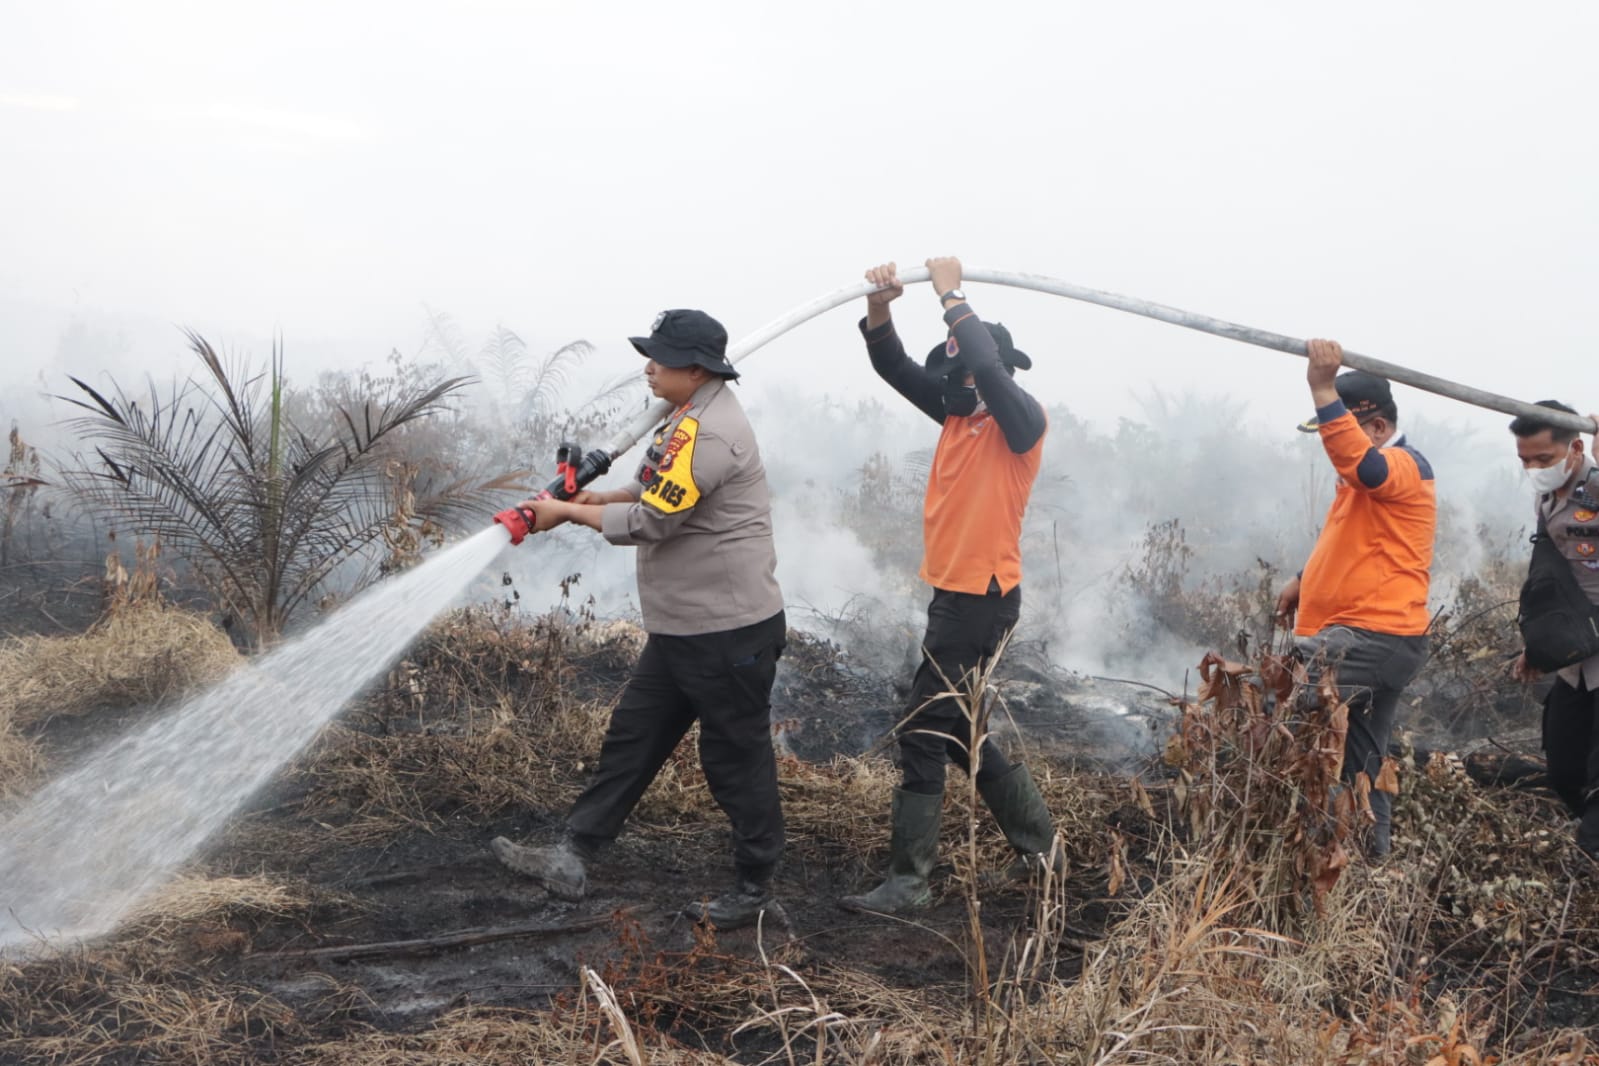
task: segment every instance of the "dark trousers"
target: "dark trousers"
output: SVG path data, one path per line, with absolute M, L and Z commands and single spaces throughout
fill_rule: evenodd
M 1574 815 L 1583 818 L 1578 833 L 1578 844 L 1592 854 L 1599 855 L 1599 694 L 1588 690 L 1582 677 L 1576 688 L 1557 678 L 1545 698 L 1542 727 L 1542 736 L 1551 785 Z
M 1299 653 L 1306 659 L 1312 689 L 1324 666 L 1334 670 L 1340 695 L 1349 708 L 1342 778 L 1352 783 L 1357 773 L 1365 772 L 1374 785 L 1389 747 L 1401 693 L 1420 670 L 1428 655 L 1427 636 L 1398 636 L 1344 626 L 1332 626 L 1298 642 Z M 1377 856 L 1388 854 L 1391 831 L 1391 798 L 1388 793 L 1373 790 L 1369 797 L 1375 821 L 1369 850 Z
M 594 775 L 567 817 L 568 829 L 588 837 L 613 840 L 648 786 L 696 718 L 700 724 L 700 759 L 711 793 L 731 822 L 735 862 L 741 871 L 762 878 L 769 875 L 784 847 L 784 832 L 771 731 L 770 695 L 778 660 L 786 642 L 786 616 L 781 612 L 766 620 L 740 629 L 690 636 L 650 635 L 611 718 Z
M 969 770 L 968 747 L 972 728 L 958 701 L 948 694 L 953 689 L 965 689 L 968 673 L 986 664 L 1018 620 L 1021 603 L 1020 586 L 1004 596 L 994 591 L 985 596 L 936 589 L 929 606 L 923 660 L 915 676 L 909 706 L 912 716 L 900 727 L 898 738 L 902 786 L 907 791 L 933 796 L 943 791 L 947 761 Z M 1002 776 L 1012 766 L 991 739 L 983 742 L 977 777 L 984 782 Z

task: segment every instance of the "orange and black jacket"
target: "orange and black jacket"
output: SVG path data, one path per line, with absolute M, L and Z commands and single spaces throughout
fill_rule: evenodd
M 1411 636 L 1425 634 L 1430 621 L 1427 602 L 1436 520 L 1435 478 L 1429 462 L 1400 438 L 1393 446 L 1375 448 L 1340 399 L 1317 411 L 1321 441 L 1339 476 L 1336 495 L 1302 576 L 1295 633 L 1308 637 L 1330 626 L 1341 625 L 1390 635 Z
M 982 595 L 994 590 L 1007 594 L 1021 582 L 1020 534 L 1023 516 L 1040 464 L 1047 419 L 1040 404 L 1014 381 L 1001 361 L 992 336 L 965 302 L 944 312 L 962 362 L 971 373 L 985 409 L 965 418 L 945 413 L 942 385 L 907 355 L 891 321 L 873 330 L 860 323 L 874 370 L 906 399 L 943 427 L 930 471 L 924 506 L 924 554 L 920 577 L 937 589 Z

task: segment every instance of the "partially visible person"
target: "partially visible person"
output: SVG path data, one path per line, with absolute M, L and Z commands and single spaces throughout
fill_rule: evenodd
M 1014 380 L 1015 370 L 1030 368 L 1031 359 L 1016 348 L 1006 327 L 981 321 L 962 291 L 959 260 L 942 257 L 926 261 L 949 334 L 920 364 L 908 357 L 894 327 L 888 305 L 904 292 L 893 262 L 866 271 L 866 278 L 879 288 L 867 297 L 867 314 L 860 325 L 875 372 L 941 428 L 925 494 L 921 577 L 933 588 L 921 661 L 897 738 L 902 783 L 892 796 L 888 877 L 868 892 L 839 900 L 847 910 L 898 913 L 925 907 L 932 899 L 928 879 L 936 860 L 947 762 L 971 772 L 970 727 L 952 690 L 990 662 L 1018 621 L 1021 603 L 1020 535 L 1023 515 L 1040 466 L 1047 421 L 1041 405 Z M 1046 804 L 1025 765 L 1011 763 L 991 740 L 984 740 L 976 760 L 976 788 L 1019 857 L 1018 874 L 1051 851 L 1055 833 Z
M 1338 476 L 1334 499 L 1304 570 L 1281 591 L 1276 605 L 1279 622 L 1293 625 L 1299 651 L 1314 683 L 1330 667 L 1349 710 L 1342 777 L 1351 784 L 1361 772 L 1375 785 L 1393 732 L 1400 695 L 1424 664 L 1428 653 L 1428 597 L 1436 521 L 1436 495 L 1433 469 L 1399 429 L 1397 408 L 1387 380 L 1359 370 L 1339 375 L 1343 350 L 1335 340 L 1310 340 L 1307 379 L 1316 413 L 1300 430 L 1317 433 Z M 1390 852 L 1392 796 L 1374 788 L 1369 797 L 1374 820 L 1363 844 L 1367 855 L 1378 860 Z
M 787 636 L 783 601 L 777 582 L 768 485 L 756 438 L 730 384 L 739 375 L 725 356 L 727 335 L 721 324 L 702 311 L 679 309 L 658 315 L 649 336 L 629 338 L 647 360 L 644 371 L 652 392 L 676 408 L 657 431 L 632 481 L 620 490 L 582 492 L 571 501 L 529 499 L 520 505 L 536 514 L 536 532 L 571 521 L 601 532 L 611 544 L 637 547 L 639 601 L 647 640 L 611 718 L 594 775 L 567 815 L 563 835 L 554 845 L 529 847 L 496 837 L 491 846 L 500 861 L 564 899 L 581 899 L 587 890 L 587 864 L 616 837 L 639 799 L 696 719 L 700 723 L 700 759 L 712 795 L 731 821 L 735 877 L 733 889 L 707 903 L 690 902 L 684 913 L 727 930 L 751 924 L 765 911 L 781 912 L 771 886 L 785 839 L 770 726 L 770 693 Z
M 1536 493 L 1535 515 L 1538 531 L 1568 564 L 1572 578 L 1591 603 L 1599 606 L 1599 466 L 1577 432 L 1533 416 L 1522 415 L 1509 423 L 1521 464 Z M 1542 739 L 1551 785 L 1579 821 L 1575 842 L 1588 855 L 1599 859 L 1599 658 L 1598 654 L 1559 669 L 1545 698 L 1542 719 Z M 1525 649 L 1512 667 L 1515 677 L 1531 684 L 1544 675 L 1530 664 Z M 1574 408 L 1551 399 L 1537 405 L 1552 410 L 1576 415 Z

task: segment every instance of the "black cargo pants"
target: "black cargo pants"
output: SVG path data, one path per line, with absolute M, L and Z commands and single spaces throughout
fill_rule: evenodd
M 566 818 L 569 830 L 591 838 L 614 839 L 645 790 L 695 720 L 700 721 L 700 758 L 711 793 L 731 822 L 735 863 L 741 872 L 760 881 L 769 877 L 784 847 L 784 832 L 771 731 L 770 695 L 778 661 L 786 642 L 786 621 L 782 611 L 767 620 L 739 629 L 687 636 L 649 635 L 611 718 L 594 775 Z
M 1551 785 L 1574 815 L 1582 819 L 1577 838 L 1580 847 L 1599 858 L 1599 694 L 1589 690 L 1581 676 L 1577 688 L 1557 677 L 1545 699 L 1542 726 L 1542 738 Z
M 968 748 L 971 726 L 958 701 L 947 693 L 993 656 L 1020 616 L 1021 590 L 1019 586 L 1002 596 L 996 587 L 986 596 L 935 589 L 929 606 L 927 628 L 923 640 L 923 660 L 915 675 L 908 710 L 914 714 L 899 728 L 898 741 L 903 790 L 931 796 L 943 792 L 947 761 L 969 770 Z M 990 738 L 982 745 L 977 778 L 986 782 L 1004 775 L 1012 766 Z
M 1296 643 L 1307 665 L 1310 680 L 1309 695 L 1324 666 L 1334 670 L 1341 698 L 1348 704 L 1348 721 L 1342 777 L 1352 783 L 1357 773 L 1364 771 L 1374 785 L 1391 740 L 1400 695 L 1427 660 L 1428 637 L 1385 634 L 1336 624 Z M 1373 790 L 1369 799 L 1375 819 L 1367 852 L 1384 857 L 1390 849 L 1392 800 L 1388 793 Z

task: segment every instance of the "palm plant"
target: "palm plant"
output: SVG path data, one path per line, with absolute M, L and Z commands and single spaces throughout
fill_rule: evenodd
M 68 424 L 92 445 L 98 462 L 79 456 L 62 478 L 77 495 L 120 516 L 192 565 L 224 611 L 244 621 L 257 648 L 276 640 L 290 618 L 342 564 L 372 556 L 396 529 L 472 517 L 481 521 L 486 504 L 515 490 L 516 475 L 452 481 L 415 498 L 390 484 L 401 429 L 438 411 L 468 380 L 459 376 L 405 386 L 380 404 L 370 399 L 337 407 L 330 427 L 308 436 L 286 416 L 282 346 L 275 343 L 269 373 L 246 377 L 242 366 L 228 367 L 207 340 L 191 332 L 187 336 L 206 373 L 174 384 L 164 401 L 153 389 L 147 403 L 130 397 L 118 387 L 108 395 L 73 377 L 87 399 L 63 397 L 88 412 Z M 356 581 L 372 580 L 378 570 L 368 565 Z

